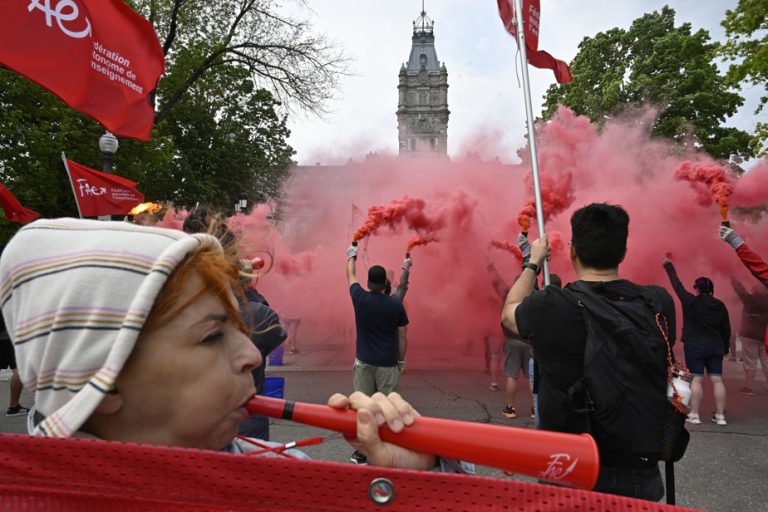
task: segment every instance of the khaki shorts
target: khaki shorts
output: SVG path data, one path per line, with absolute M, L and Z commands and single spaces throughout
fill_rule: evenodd
M 504 354 L 504 372 L 507 377 L 515 379 L 522 370 L 523 374 L 527 379 L 529 362 L 531 355 L 531 349 L 529 345 L 518 339 L 508 338 L 504 340 L 503 350 Z
M 768 360 L 764 346 L 764 341 L 742 336 L 740 338 L 742 342 L 742 358 L 744 371 L 755 371 L 757 368 L 757 360 L 761 361 L 763 371 L 766 371 L 766 364 Z
M 380 392 L 386 395 L 394 391 L 397 391 L 399 387 L 399 379 L 400 375 L 397 366 L 389 367 L 382 367 L 370 365 L 356 360 L 353 367 L 353 381 L 354 389 L 370 396 L 376 392 Z

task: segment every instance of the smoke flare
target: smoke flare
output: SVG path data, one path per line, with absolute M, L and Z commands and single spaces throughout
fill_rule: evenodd
M 718 165 L 687 161 L 680 164 L 674 172 L 674 178 L 681 181 L 686 181 L 692 183 L 700 183 L 706 186 L 710 192 L 712 200 L 719 205 L 720 212 L 723 220 L 727 220 L 728 216 L 730 197 L 735 187 L 734 181 L 726 171 Z M 699 195 L 699 203 L 705 206 L 709 205 L 708 197 Z
M 416 235 L 409 239 L 406 249 L 406 253 L 410 253 L 413 248 L 417 246 L 422 246 L 430 243 L 440 241 L 436 236 L 422 236 Z

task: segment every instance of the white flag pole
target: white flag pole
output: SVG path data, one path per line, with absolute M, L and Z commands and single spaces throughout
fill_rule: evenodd
M 78 210 L 79 218 L 83 218 L 80 208 L 79 203 L 69 167 L 68 166 L 67 160 L 64 152 L 61 153 L 64 166 L 66 171 L 72 188 L 73 194 L 76 204 Z
M 522 0 L 514 0 L 515 6 L 515 17 L 517 38 L 522 62 L 523 85 L 524 93 L 528 135 L 531 158 L 535 201 L 536 209 L 537 225 L 540 237 L 544 235 L 545 231 L 539 175 L 533 113 L 532 108 L 531 95 L 528 71 L 527 50 L 525 43 L 524 27 L 522 5 Z M 550 285 L 549 263 L 545 258 L 543 265 L 544 277 L 544 285 Z

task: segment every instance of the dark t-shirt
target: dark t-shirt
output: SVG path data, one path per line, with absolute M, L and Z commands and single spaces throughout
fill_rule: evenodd
M 559 393 L 567 393 L 569 387 L 583 375 L 583 362 L 586 339 L 586 329 L 580 308 L 573 298 L 566 296 L 564 291 L 551 285 L 540 291 L 535 291 L 523 300 L 514 313 L 520 337 L 529 341 L 533 347 L 540 373 L 539 392 L 539 408 L 541 429 L 564 432 L 581 433 L 587 431 L 583 420 L 564 411 L 560 401 L 564 397 Z M 663 288 L 654 286 L 661 301 L 662 311 L 668 322 L 670 344 L 675 342 L 675 312 L 673 299 Z M 589 283 L 592 289 L 603 287 L 611 294 L 629 293 L 635 285 L 625 279 L 600 283 Z
M 684 343 L 695 343 L 722 350 L 727 353 L 729 345 L 731 331 L 728 313 L 726 307 L 723 302 L 709 295 L 696 295 L 686 290 L 679 278 L 674 267 L 670 262 L 663 266 L 668 274 L 671 284 L 681 303 L 683 316 L 683 325 L 681 339 Z
M 402 303 L 393 297 L 384 294 L 365 291 L 358 282 L 349 287 L 355 314 L 356 330 L 356 358 L 364 363 L 376 366 L 391 367 L 397 365 L 398 355 L 398 327 L 407 325 L 409 321 Z

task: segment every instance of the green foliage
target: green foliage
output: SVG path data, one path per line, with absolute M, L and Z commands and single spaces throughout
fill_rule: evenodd
M 768 0 L 739 0 L 737 7 L 733 10 L 726 11 L 726 17 L 721 23 L 726 31 L 727 40 L 720 50 L 721 54 L 728 60 L 737 61 L 730 65 L 727 75 L 727 84 L 739 88 L 743 82 L 764 88 L 768 80 Z M 760 157 L 768 155 L 768 123 L 758 123 L 750 145 Z M 759 114 L 768 101 L 768 96 L 763 96 L 754 114 Z
M 584 39 L 579 46 L 579 51 L 571 64 L 574 81 L 568 84 L 550 86 L 545 96 L 544 117 L 551 117 L 560 103 L 598 123 L 647 104 L 659 111 L 652 128 L 655 136 L 670 138 L 683 145 L 693 144 L 715 157 L 723 158 L 751 156 L 748 133 L 722 126 L 726 118 L 734 114 L 743 103 L 741 96 L 729 90 L 714 61 L 719 45 L 710 42 L 709 33 L 703 29 L 693 33 L 689 22 L 675 28 L 673 9 L 665 7 L 659 12 L 653 12 L 636 19 L 628 30 L 617 28 Z
M 276 0 L 136 0 L 128 3 L 154 24 L 166 56 L 166 71 L 155 94 L 156 122 L 150 143 L 122 138 L 114 162 L 114 172 L 139 182 L 139 188 L 150 201 L 172 201 L 181 206 L 192 206 L 199 201 L 217 210 L 230 211 L 242 193 L 252 202 L 278 199 L 279 188 L 287 173 L 294 152 L 287 142 L 289 135 L 282 101 L 286 100 L 302 108 L 318 112 L 334 90 L 346 59 L 321 36 L 314 35 L 308 23 L 281 16 Z M 71 189 L 61 159 L 62 150 L 72 160 L 97 169 L 103 165 L 97 142 L 104 130 L 97 122 L 68 108 L 63 102 L 35 84 L 0 67 L 0 180 L 28 207 L 47 217 L 78 215 Z M 16 229 L 15 225 L 4 223 L 0 215 L 0 243 Z

